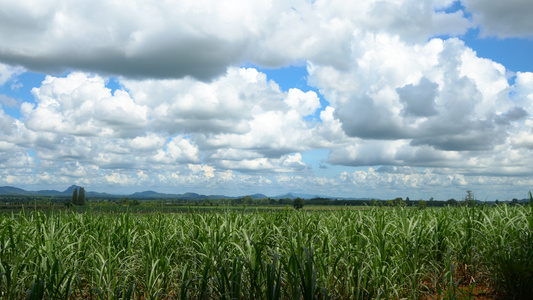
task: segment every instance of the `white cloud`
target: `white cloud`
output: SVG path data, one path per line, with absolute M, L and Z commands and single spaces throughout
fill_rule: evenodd
M 190 139 L 186 139 L 180 136 L 172 138 L 170 142 L 168 142 L 165 150 L 162 149 L 158 150 L 157 154 L 153 157 L 153 162 L 164 164 L 170 164 L 187 163 L 189 162 L 196 163 L 200 161 L 199 155 L 199 151 L 197 147 L 191 143 Z
M 151 151 L 155 150 L 160 149 L 165 145 L 166 141 L 162 136 L 152 133 L 148 133 L 144 136 L 138 136 L 128 141 L 128 144 L 131 148 L 142 151 Z
M 19 144 L 19 151 L 26 152 L 31 148 L 38 160 L 35 169 L 44 171 L 38 176 L 32 176 L 34 183 L 64 183 L 70 181 L 107 185 L 116 184 L 121 186 L 145 184 L 184 184 L 191 186 L 208 181 L 215 185 L 232 179 L 239 180 L 232 170 L 249 173 L 273 174 L 277 172 L 304 172 L 307 167 L 297 150 L 310 148 L 321 141 L 313 138 L 313 121 L 305 121 L 304 117 L 314 113 L 321 105 L 315 92 L 303 92 L 297 89 L 282 93 L 276 83 L 267 80 L 265 75 L 252 68 L 230 68 L 225 75 L 210 83 L 204 83 L 193 79 L 137 81 L 122 79 L 125 90 L 117 90 L 112 93 L 103 77 L 76 72 L 63 77 L 48 76 L 39 87 L 33 88 L 36 103 L 25 102 L 21 105 L 22 121 L 8 117 L 2 119 L 2 129 L 6 134 L 6 141 L 0 145 L 8 148 Z M 327 135 L 329 123 L 339 125 L 332 120 L 321 125 L 322 134 Z M 13 137 L 13 132 L 23 132 L 25 136 L 17 139 Z M 56 180 L 45 174 L 56 174 Z
M 198 174 L 202 174 L 207 179 L 213 178 L 215 176 L 214 173 L 215 169 L 213 167 L 206 165 L 201 165 L 189 164 L 189 167 L 193 173 Z
M 105 80 L 99 76 L 91 76 L 81 73 L 72 73 L 65 77 L 57 77 L 47 76 L 40 87 L 32 89 L 37 105 L 23 103 L 21 110 L 26 119 L 26 127 L 34 131 L 52 132 L 82 136 L 99 136 L 112 137 L 119 136 L 123 137 L 134 135 L 140 131 L 147 123 L 147 107 L 134 103 L 127 93 L 119 90 L 112 96 L 109 89 L 105 87 Z
M 25 70 L 21 67 L 15 67 L 8 65 L 0 63 L 0 87 L 16 76 L 24 72 Z
M 467 10 L 472 12 L 474 21 L 481 26 L 482 33 L 486 35 L 494 35 L 501 38 L 514 37 L 533 37 L 533 21 L 531 17 L 533 13 L 533 3 L 528 0 L 510 0 L 506 1 L 490 0 L 462 0 L 461 3 L 465 6 Z
M 259 157 L 257 158 L 233 160 L 223 159 L 218 160 L 215 164 L 219 167 L 223 169 L 237 170 L 238 171 L 248 173 L 252 172 L 265 173 L 276 173 L 299 172 L 306 170 L 307 166 L 302 160 L 302 156 L 299 152 L 294 154 L 284 155 L 279 158 L 273 158 Z
M 52 71 L 68 69 L 80 69 L 89 71 L 118 74 L 136 77 L 183 77 L 189 75 L 199 78 L 207 79 L 224 72 L 228 65 L 240 63 L 244 52 L 251 40 L 263 26 L 263 19 L 270 15 L 272 5 L 270 1 L 257 1 L 246 3 L 231 1 L 183 1 L 167 2 L 140 1 L 133 3 L 98 1 L 80 1 L 75 4 L 68 1 L 43 1 L 38 4 L 28 1 L 0 4 L 0 38 L 5 42 L 1 48 L 1 60 L 24 65 L 30 69 Z
M 340 134 L 336 143 L 330 147 L 328 162 L 334 165 L 353 166 L 413 166 L 438 170 L 451 169 L 447 172 L 461 186 L 473 184 L 469 176 L 481 176 L 485 183 L 494 182 L 491 176 L 509 176 L 526 174 L 530 162 L 533 121 L 531 121 L 532 95 L 530 73 L 518 73 L 513 87 L 508 82 L 508 73 L 502 65 L 476 56 L 474 52 L 457 39 L 432 39 L 426 43 L 416 44 L 407 43 L 395 36 L 381 33 L 376 35 L 365 34 L 352 43 L 353 61 L 342 70 L 314 63 L 309 64 L 309 82 L 318 88 L 333 108 L 322 112 L 324 124 L 339 124 L 348 138 Z M 427 186 L 429 182 L 411 179 L 403 184 L 408 186 L 416 182 Z
M 17 100 L 6 95 L 0 94 L 0 108 L 1 106 L 8 107 L 15 107 L 20 103 Z
M 132 3 L 97 1 L 42 1 L 38 4 L 31 1 L 22 0 L 15 3 L 7 2 L 0 4 L 0 39 L 4 41 L 0 47 L 0 60 L 11 64 L 22 65 L 28 69 L 49 72 L 62 72 L 66 70 L 79 70 L 137 78 L 181 78 L 190 76 L 204 80 L 210 80 L 225 72 L 228 66 L 233 66 L 248 62 L 275 67 L 310 59 L 321 64 L 328 64 L 341 68 L 349 59 L 353 32 L 386 31 L 396 34 L 409 41 L 424 41 L 429 37 L 441 34 L 462 34 L 471 25 L 461 12 L 446 13 L 441 9 L 450 5 L 452 1 L 422 1 L 414 0 L 392 1 L 365 1 L 349 2 L 340 0 L 332 1 L 256 1 L 243 3 L 238 1 L 196 1 L 186 0 L 167 2 L 139 1 Z
M 315 92 L 311 91 L 305 93 L 298 89 L 289 89 L 288 95 L 284 101 L 292 109 L 298 112 L 302 116 L 307 116 L 313 114 L 320 106 L 320 102 L 318 97 Z
M 138 104 L 149 106 L 152 123 L 156 130 L 163 130 L 173 134 L 184 132 L 242 132 L 248 129 L 247 120 L 251 118 L 251 111 L 259 109 L 273 109 L 282 105 L 279 98 L 283 96 L 276 85 L 272 85 L 266 80 L 266 76 L 254 69 L 229 68 L 226 75 L 210 83 L 204 83 L 192 79 L 174 80 L 147 80 L 139 81 L 125 80 L 121 81 Z
M 21 118 L 7 115 L 3 109 L 18 107 L 18 99 L 0 94 L 0 182 L 10 183 L 27 181 L 36 184 L 69 184 L 75 182 L 108 187 L 158 187 L 207 188 L 218 191 L 263 188 L 271 191 L 289 189 L 331 191 L 332 187 L 347 195 L 355 186 L 363 191 L 382 186 L 390 192 L 401 187 L 413 190 L 441 186 L 452 192 L 473 185 L 503 186 L 511 181 L 506 176 L 527 175 L 533 144 L 533 73 L 517 73 L 513 85 L 506 67 L 478 56 L 458 38 L 441 39 L 434 36 L 460 36 L 478 23 L 483 33 L 502 37 L 531 35 L 530 4 L 516 0 L 504 5 L 493 1 L 460 1 L 474 15 L 471 21 L 462 11 L 448 12 L 454 0 L 423 1 L 415 0 L 351 1 L 333 0 L 303 1 L 177 1 L 173 3 L 146 1 L 125 4 L 105 1 L 42 1 L 38 3 L 23 0 L 0 4 L 0 85 L 18 85 L 17 76 L 27 69 L 65 75 L 49 75 L 33 92 L 35 102 L 25 98 L 20 107 Z M 238 69 L 238 65 L 269 67 L 307 64 L 308 84 L 317 88 L 318 93 L 291 86 L 286 90 L 253 67 Z M 315 175 L 307 150 L 329 149 L 327 176 Z M 120 88 L 112 92 L 107 76 L 116 75 Z M 319 97 L 329 102 L 323 108 Z

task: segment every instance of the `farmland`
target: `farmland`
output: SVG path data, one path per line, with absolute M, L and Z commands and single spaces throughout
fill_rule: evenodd
M 76 212 L 65 210 L 11 212 L 3 214 L 0 223 L 0 299 L 30 298 L 75 299 L 86 297 L 93 299 L 317 299 L 464 299 L 502 297 L 528 298 L 532 295 L 533 279 L 533 215 L 531 206 L 496 205 L 498 206 L 450 207 L 424 209 L 386 208 L 319 210 L 296 210 L 287 208 L 271 210 L 237 209 L 191 210 L 180 213 L 165 213 L 153 211 L 143 213 L 90 211 Z

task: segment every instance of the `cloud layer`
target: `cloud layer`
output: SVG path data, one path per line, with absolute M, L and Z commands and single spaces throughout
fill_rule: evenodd
M 400 191 L 428 195 L 441 187 L 443 196 L 473 187 L 486 188 L 499 197 L 513 188 L 531 185 L 529 166 L 533 165 L 533 72 L 512 73 L 499 63 L 480 57 L 460 39 L 469 29 L 479 27 L 484 35 L 501 37 L 531 37 L 531 28 L 528 13 L 533 6 L 527 2 L 511 1 L 503 10 L 497 1 L 461 1 L 459 7 L 456 1 L 301 1 L 238 2 L 196 1 L 157 2 L 140 1 L 127 5 L 97 1 L 55 1 L 0 3 L 0 175 L 0 183 L 14 185 L 29 183 L 36 185 L 80 184 L 105 187 L 157 187 L 164 190 L 204 188 L 214 192 L 281 191 L 296 190 L 364 196 L 381 187 L 384 196 Z M 306 65 L 308 87 L 294 87 L 284 90 L 260 69 Z M 32 90 L 32 99 L 16 100 L 9 95 L 9 88 L 25 70 L 50 74 Z M 327 148 L 329 155 L 313 160 L 312 152 Z M 21 114 L 7 113 L 15 107 Z
M 461 12 L 447 13 L 434 10 L 449 5 L 452 1 L 422 2 L 414 0 L 387 3 L 386 1 L 349 3 L 345 1 L 256 1 L 243 3 L 239 1 L 195 1 L 185 0 L 164 2 L 143 0 L 127 4 L 104 1 L 42 1 L 38 2 L 21 0 L 14 3 L 3 2 L 0 6 L 0 60 L 13 65 L 20 65 L 30 70 L 45 72 L 61 72 L 76 69 L 92 72 L 142 78 L 177 78 L 189 76 L 203 80 L 208 80 L 225 73 L 227 66 L 251 62 L 266 66 L 276 67 L 310 59 L 340 67 L 349 60 L 353 31 L 385 31 L 402 36 L 407 39 L 420 41 L 437 34 L 462 34 L 471 25 Z

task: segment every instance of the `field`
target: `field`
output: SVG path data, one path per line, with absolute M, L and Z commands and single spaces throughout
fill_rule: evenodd
M 321 210 L 304 210 L 284 209 L 268 210 L 240 209 L 192 210 L 179 213 L 144 212 L 110 212 L 94 211 L 76 212 L 65 210 L 12 212 L 3 214 L 0 220 L 0 299 L 9 299 L 265 299 L 487 299 L 500 298 L 529 299 L 533 294 L 533 215 L 531 206 L 500 205 L 492 207 L 451 207 L 424 209 L 388 208 Z

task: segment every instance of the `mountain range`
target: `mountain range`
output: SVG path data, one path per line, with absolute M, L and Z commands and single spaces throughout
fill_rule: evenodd
M 126 197 L 134 199 L 170 199 L 168 198 L 191 200 L 198 199 L 219 199 L 223 198 L 230 199 L 240 198 L 245 196 L 232 197 L 234 196 L 216 195 L 204 195 L 196 193 L 172 194 L 161 193 L 149 190 L 149 191 L 138 192 L 130 194 L 119 195 L 104 193 L 90 191 L 86 191 L 86 197 L 101 198 L 115 198 Z M 12 195 L 35 196 L 53 196 L 70 197 L 75 189 L 80 189 L 81 186 L 73 185 L 63 191 L 51 190 L 28 191 L 20 188 L 9 186 L 4 186 L 0 187 L 0 195 Z M 310 199 L 319 197 L 324 198 L 329 198 L 333 199 L 333 197 L 322 196 L 309 194 L 288 193 L 270 197 L 276 199 L 293 199 L 297 198 Z M 247 195 L 255 199 L 269 198 L 266 195 L 258 193 L 257 194 Z M 359 200 L 369 200 L 365 198 Z

